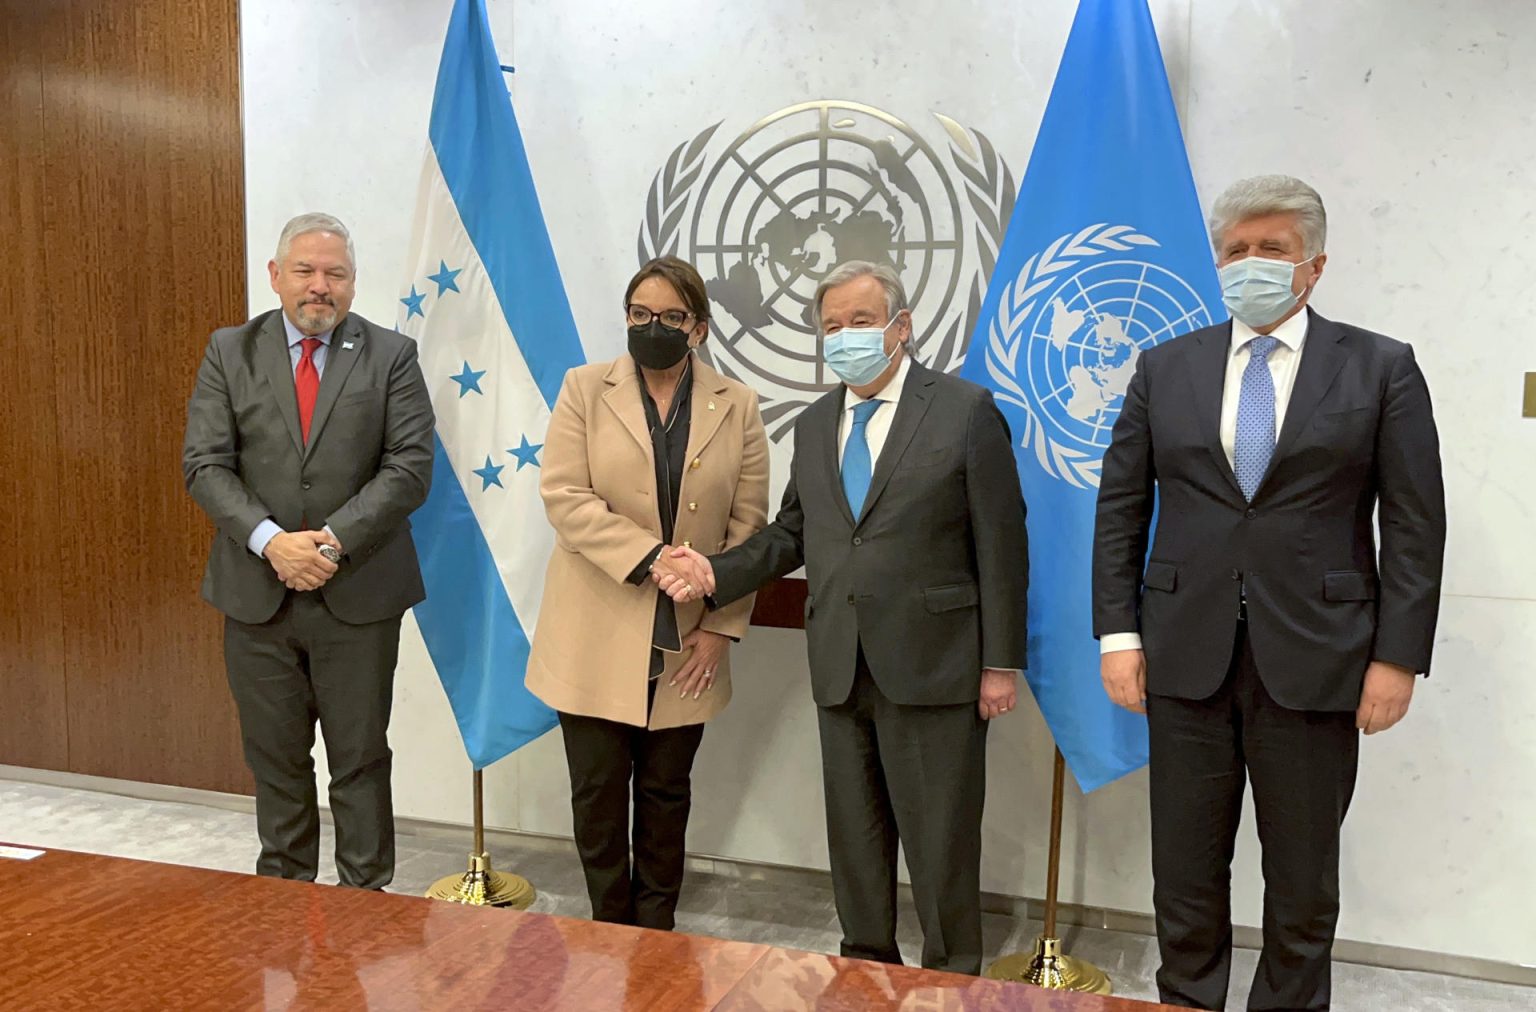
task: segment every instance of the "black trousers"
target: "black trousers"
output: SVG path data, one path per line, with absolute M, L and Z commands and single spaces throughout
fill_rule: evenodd
M 341 885 L 380 889 L 391 881 L 396 860 L 391 790 L 392 755 L 387 739 L 401 618 L 361 625 L 346 624 L 332 615 L 318 594 L 289 592 L 275 616 L 257 626 L 226 618 L 224 645 L 228 678 L 239 715 L 245 759 L 255 779 L 257 826 L 261 849 L 256 868 L 259 875 L 313 881 L 317 875 L 320 828 L 312 751 L 318 719 L 331 773 L 328 794 L 336 830 L 336 864 Z
M 617 722 L 561 712 L 559 716 L 571 780 L 575 839 L 581 860 L 595 920 L 671 931 L 684 873 L 686 827 L 691 805 L 691 767 L 703 735 L 703 724 L 654 731 Z M 631 786 L 633 790 L 633 834 L 630 829 Z
M 902 963 L 895 937 L 898 839 L 905 852 L 923 938 L 923 967 L 979 974 L 982 954 L 980 883 L 981 824 L 985 791 L 985 749 L 987 725 L 974 702 L 950 706 L 910 706 L 893 703 L 876 686 L 860 650 L 850 699 L 836 706 L 818 708 L 830 860 L 836 904 L 843 932 L 841 955 L 890 963 Z
M 1354 712 L 1296 711 L 1279 706 L 1267 692 L 1255 664 L 1245 622 L 1240 624 L 1231 670 L 1221 688 L 1206 700 L 1188 700 L 1154 695 L 1149 698 L 1151 832 L 1155 911 L 1162 962 L 1157 978 L 1163 1003 L 1205 1009 L 1225 1008 L 1231 957 L 1230 870 L 1246 778 L 1252 781 L 1264 880 L 1263 947 L 1249 996 L 1249 1010 L 1321 1010 L 1330 1008 L 1331 949 L 1339 910 L 1339 834 L 1356 782 L 1358 743 Z

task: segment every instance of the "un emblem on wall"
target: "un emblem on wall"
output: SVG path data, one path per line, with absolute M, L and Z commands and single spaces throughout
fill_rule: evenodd
M 1060 237 L 1025 262 L 1018 275 L 1004 286 L 988 336 L 986 364 L 1003 400 L 1022 408 L 1026 419 L 1020 445 L 1033 451 L 1044 471 L 1077 487 L 1098 487 L 1101 460 L 1141 350 L 1212 322 L 1210 311 L 1189 282 L 1154 261 L 1157 241 L 1127 225 L 1096 225 Z
M 946 159 L 913 127 L 876 108 L 851 102 L 817 101 L 787 107 L 753 124 L 720 151 L 709 150 L 718 122 L 676 147 L 650 187 L 636 252 L 641 262 L 666 253 L 692 261 L 706 279 L 715 314 L 711 338 L 700 353 L 717 369 L 757 389 L 769 434 L 777 441 L 789 431 L 800 410 L 837 382 L 825 365 L 811 317 L 813 291 L 834 265 L 852 258 L 892 263 L 899 269 L 915 312 L 918 357 L 936 370 L 954 371 L 963 361 L 1016 194 L 1014 177 L 986 137 L 935 113 L 949 143 Z

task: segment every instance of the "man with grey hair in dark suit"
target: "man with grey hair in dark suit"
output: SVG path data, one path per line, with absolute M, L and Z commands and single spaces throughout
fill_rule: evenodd
M 1327 262 L 1325 210 L 1317 191 L 1298 179 L 1270 174 L 1236 182 L 1214 204 L 1210 228 L 1229 320 L 1148 349 L 1139 357 L 1103 462 L 1094 545 L 1094 630 L 1101 642 L 1103 683 L 1114 702 L 1149 718 L 1153 897 L 1162 961 L 1157 977 L 1162 1002 L 1196 1008 L 1225 1008 L 1231 964 L 1230 868 L 1246 784 L 1251 781 L 1264 880 L 1263 945 L 1247 1002 L 1251 1010 L 1323 1010 L 1331 1007 L 1331 949 L 1338 915 L 1341 828 L 1355 788 L 1361 734 L 1392 728 L 1408 711 L 1417 676 L 1429 671 L 1438 611 L 1446 521 L 1438 438 L 1427 384 L 1409 344 L 1319 315 L 1309 304 Z
M 240 719 L 245 756 L 255 778 L 260 874 L 313 881 L 317 874 L 319 825 L 312 747 L 318 718 L 331 772 L 329 798 L 336 829 L 336 865 L 342 885 L 381 889 L 394 875 L 394 836 L 387 731 L 402 614 L 425 596 L 407 516 L 427 497 L 433 454 L 434 417 L 413 340 L 349 313 L 355 286 L 355 253 L 346 227 L 328 214 L 305 214 L 286 224 L 268 274 L 282 305 L 242 325 L 216 331 L 210 339 L 189 405 L 182 466 L 189 493 L 217 526 L 202 586 L 203 597 L 224 613 L 227 674 Z
M 987 721 L 1015 707 L 1017 674 L 1026 664 L 1027 539 L 1025 509 L 1007 426 L 987 390 L 929 369 L 912 358 L 912 315 L 895 269 L 856 260 L 836 267 L 818 286 L 812 308 L 828 367 L 843 381 L 804 411 L 795 424 L 792 470 L 776 521 L 745 543 L 709 560 L 683 547 L 673 554 L 693 567 L 689 578 L 657 580 L 678 600 L 705 592 L 720 606 L 804 565 L 810 588 L 805 613 L 813 694 L 818 708 L 831 867 L 846 956 L 900 963 L 895 937 L 897 840 L 904 847 L 924 940 L 922 966 L 972 974 L 981 970 L 980 847 Z

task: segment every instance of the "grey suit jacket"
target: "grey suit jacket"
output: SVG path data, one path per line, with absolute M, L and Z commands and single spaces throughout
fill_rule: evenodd
M 425 596 L 407 516 L 427 497 L 433 457 L 434 414 L 411 339 L 349 313 L 333 333 L 306 447 L 301 435 L 293 370 L 280 310 L 269 311 L 240 326 L 218 330 L 211 336 L 189 405 L 182 466 L 188 491 L 217 526 L 202 586 L 203 597 L 228 616 L 245 623 L 263 623 L 275 613 L 287 591 L 267 561 L 250 553 L 246 543 L 257 525 L 269 516 L 287 531 L 330 527 L 346 553 L 338 572 L 320 591 L 330 612 L 346 623 L 359 624 L 396 617 Z
M 860 642 L 875 683 L 890 700 L 903 705 L 944 705 L 976 701 L 982 666 L 1021 669 L 1026 666 L 1027 539 L 1025 509 L 1007 427 L 989 392 L 974 384 L 930 370 L 913 362 L 860 518 L 853 517 L 841 484 L 838 437 L 845 387 L 839 386 L 808 407 L 796 422 L 791 473 L 776 521 L 743 544 L 714 558 L 717 604 L 727 603 L 804 564 L 809 582 L 806 623 L 814 698 L 823 706 L 845 702 L 851 689 Z

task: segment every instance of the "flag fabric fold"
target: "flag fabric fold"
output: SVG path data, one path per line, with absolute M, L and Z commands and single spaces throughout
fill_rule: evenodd
M 411 517 L 428 596 L 413 612 L 475 768 L 483 768 L 556 726 L 555 713 L 525 690 L 524 679 L 552 537 L 538 491 L 543 435 L 566 370 L 585 361 L 541 209 L 505 79 L 495 51 L 483 0 L 457 0 L 450 19 L 438 74 L 406 272 L 399 301 L 398 328 L 415 339 L 437 417 L 433 484 L 425 504 Z
M 1210 322 L 1221 304 L 1208 240 L 1150 11 L 1145 0 L 1081 0 L 1072 27 L 961 375 L 991 388 L 1012 429 L 1029 518 L 1031 556 L 1029 686 L 1080 788 L 1089 792 L 1147 763 L 1146 719 L 1114 706 L 1102 688 L 1091 620 L 1091 555 L 1099 466 L 1139 353 Z

